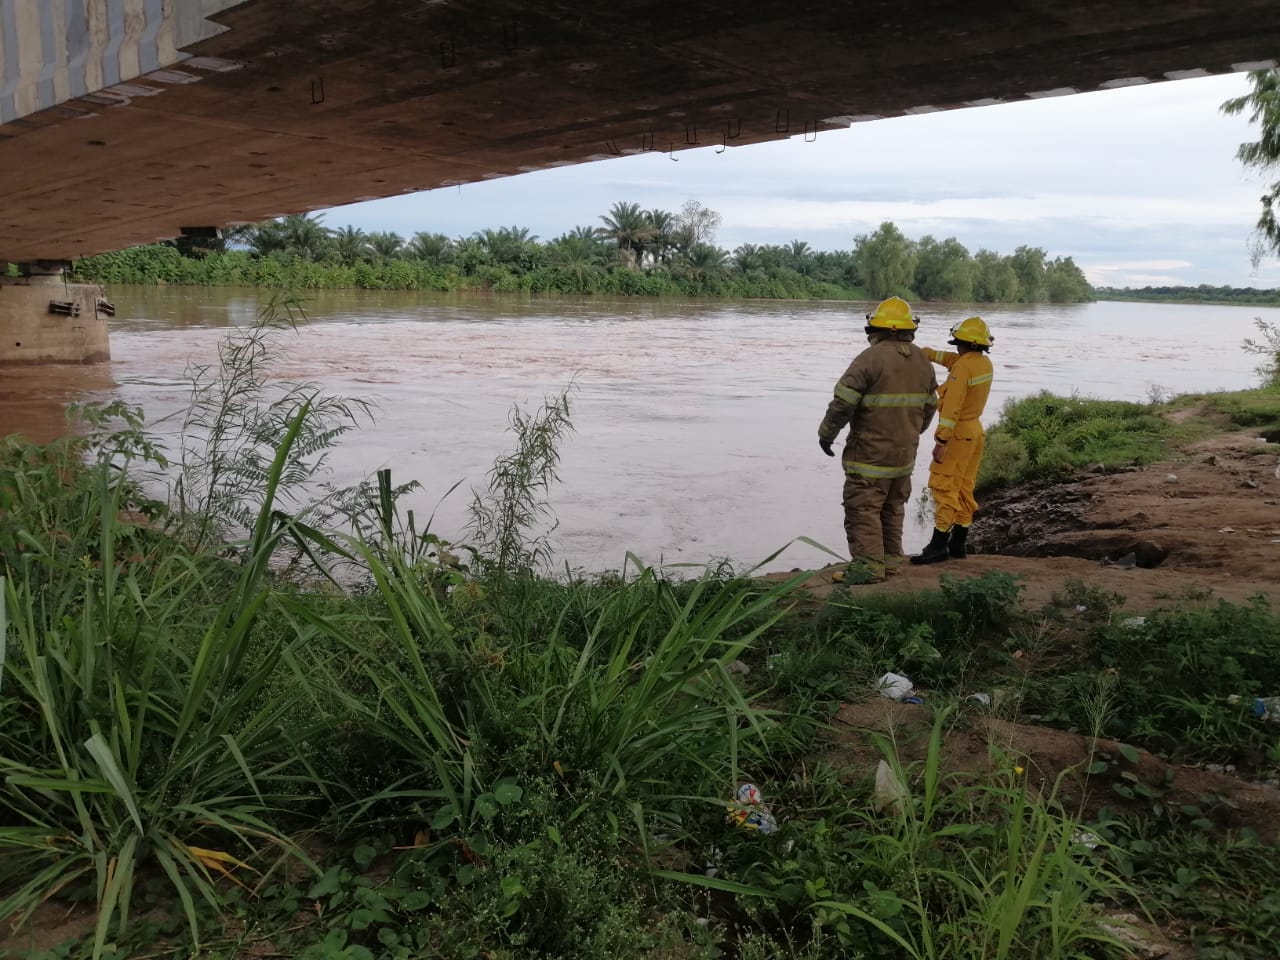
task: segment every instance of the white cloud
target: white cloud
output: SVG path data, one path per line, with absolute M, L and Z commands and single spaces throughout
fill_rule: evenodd
M 1080 263 L 1081 268 L 1091 283 L 1100 286 L 1188 285 L 1187 275 L 1160 274 L 1150 273 L 1144 271 L 1180 271 L 1190 269 L 1195 265 L 1189 260 L 1139 260 L 1114 263 Z

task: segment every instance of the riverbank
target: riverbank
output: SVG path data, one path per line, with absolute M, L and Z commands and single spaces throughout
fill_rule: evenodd
M 986 303 L 1082 303 L 1092 299 L 1091 288 L 1070 258 L 1046 261 L 1044 251 L 1032 250 L 1017 256 L 1018 271 L 1007 258 L 986 263 L 999 271 L 1000 279 L 978 284 L 979 265 L 970 263 L 971 270 L 929 269 L 919 278 L 886 280 L 877 275 L 865 276 L 849 252 L 814 252 L 801 242 L 786 248 L 743 245 L 733 252 L 701 244 L 686 255 L 636 256 L 579 237 L 566 249 L 529 240 L 493 246 L 472 237 L 427 254 L 406 246 L 381 254 L 311 250 L 301 254 L 279 248 L 258 255 L 245 250 L 206 251 L 188 256 L 169 244 L 146 245 L 81 259 L 74 266 L 73 278 L 82 282 L 266 288 L 461 291 L 540 294 L 802 300 L 878 300 L 891 293 L 934 304 L 975 301 Z M 939 286 L 938 274 L 969 276 L 960 287 Z
M 941 576 L 995 572 L 1021 577 L 1030 603 L 1047 603 L 1067 579 L 1079 579 L 1126 598 L 1127 608 L 1140 612 L 1180 598 L 1221 599 L 1240 604 L 1257 595 L 1280 602 L 1280 581 L 1272 574 L 1280 560 L 1280 391 L 1251 390 L 1180 397 L 1168 402 L 1138 404 L 1038 395 L 1010 404 L 988 439 L 996 461 L 985 464 L 978 496 L 982 505 L 969 538 L 975 554 L 964 562 L 907 568 L 901 579 L 867 588 L 878 591 L 933 589 Z M 816 577 L 807 587 L 823 597 L 828 592 L 825 579 Z M 1047 420 L 1060 431 L 1053 436 L 1042 434 Z

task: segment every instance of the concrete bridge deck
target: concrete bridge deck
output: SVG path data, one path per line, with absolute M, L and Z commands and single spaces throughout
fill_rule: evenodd
M 1273 0 L 1013 0 L 1000 4 L 929 0 L 842 2 L 802 0 L 614 0 L 608 4 L 560 0 L 336 0 L 304 4 L 289 0 L 11 0 L 0 9 L 0 184 L 0 260 L 66 259 L 177 235 L 182 227 L 217 227 L 338 204 L 640 152 L 712 145 L 723 148 L 825 131 L 876 118 L 1268 66 L 1280 52 L 1280 26 Z

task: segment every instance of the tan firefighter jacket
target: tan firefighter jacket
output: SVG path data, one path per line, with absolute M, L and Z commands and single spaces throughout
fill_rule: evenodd
M 919 437 L 930 425 L 937 405 L 937 384 L 931 363 L 921 350 L 913 344 L 887 336 L 880 338 L 856 357 L 835 386 L 834 395 L 819 429 L 820 440 L 833 441 L 847 424 L 850 428 L 842 458 L 846 473 L 873 478 L 895 478 L 909 476 L 914 468 Z

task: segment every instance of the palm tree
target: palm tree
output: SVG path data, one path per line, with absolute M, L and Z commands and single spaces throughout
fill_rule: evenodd
M 527 228 L 514 226 L 501 228 L 497 230 L 487 229 L 477 232 L 474 236 L 485 248 L 494 262 L 507 265 L 519 265 L 531 259 L 531 247 L 536 245 L 537 239 Z
M 368 238 L 362 230 L 349 225 L 334 232 L 332 239 L 332 245 L 339 258 L 345 263 L 352 264 L 365 257 L 370 253 Z
M 600 267 L 605 259 L 599 240 L 594 236 L 594 231 L 589 229 L 591 236 L 584 236 L 579 232 L 571 232 L 560 237 L 550 243 L 548 251 L 552 263 L 574 274 L 580 282 L 586 274 Z
M 800 240 L 793 240 L 788 247 L 788 266 L 796 272 L 806 276 L 812 273 L 816 265 L 813 259 L 813 254 L 807 242 Z
M 261 222 L 241 225 L 228 234 L 228 239 L 235 243 L 247 245 L 252 255 L 260 257 L 284 249 L 284 241 L 279 222 L 271 220 Z
M 593 243 L 598 243 L 600 238 L 600 233 L 598 229 L 587 225 L 581 225 L 571 229 L 556 240 L 572 239 L 579 239 Z
M 709 244 L 698 243 L 693 246 L 686 257 L 686 261 L 692 276 L 704 282 L 722 276 L 725 271 L 729 254 L 724 250 Z
M 368 235 L 368 243 L 374 255 L 384 260 L 397 259 L 400 255 L 403 245 L 403 239 L 396 232 L 373 232 Z
M 762 269 L 762 262 L 758 248 L 755 244 L 745 243 L 734 250 L 732 257 L 733 265 L 738 272 L 745 276 L 758 272 Z
M 312 216 L 308 214 L 291 214 L 279 222 L 279 230 L 285 251 L 307 261 L 322 260 L 330 250 L 330 231 L 321 224 L 321 216 Z
M 406 254 L 413 259 L 439 263 L 446 259 L 452 248 L 452 242 L 445 234 L 421 231 L 414 234 L 413 238 L 406 244 L 405 249 Z
M 652 232 L 649 242 L 655 261 L 669 264 L 675 245 L 674 239 L 677 228 L 675 216 L 670 212 L 655 208 L 646 213 Z
M 642 265 L 645 245 L 652 235 L 653 227 L 646 215 L 637 203 L 617 202 L 611 207 L 609 214 L 601 217 L 604 226 L 600 228 L 599 235 L 604 238 L 613 241 L 622 256 L 623 262 L 638 268 Z
M 488 249 L 483 242 L 474 236 L 470 237 L 459 237 L 451 243 L 453 261 L 464 275 L 474 275 L 480 267 L 492 262 Z

